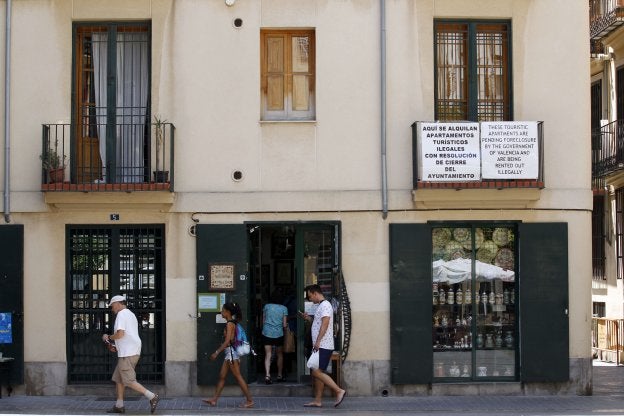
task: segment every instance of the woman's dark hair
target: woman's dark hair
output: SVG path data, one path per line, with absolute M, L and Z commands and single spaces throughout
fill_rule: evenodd
M 241 317 L 241 309 L 238 303 L 234 302 L 228 302 L 223 305 L 223 309 L 224 309 L 228 310 L 231 314 L 233 319 L 237 321 L 239 321 Z
M 276 289 L 271 295 L 269 299 L 269 303 L 274 304 L 282 304 L 284 296 L 283 295 L 282 290 L 278 289 Z

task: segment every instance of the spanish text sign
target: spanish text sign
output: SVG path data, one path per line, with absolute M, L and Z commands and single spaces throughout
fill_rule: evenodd
M 479 123 L 420 123 L 420 148 L 422 170 L 420 175 L 421 181 L 434 182 L 456 182 L 477 181 L 481 180 L 480 166 Z
M 539 158 L 537 122 L 531 121 L 521 121 L 513 122 L 481 122 L 481 143 L 482 165 L 482 175 L 484 179 L 538 179 Z

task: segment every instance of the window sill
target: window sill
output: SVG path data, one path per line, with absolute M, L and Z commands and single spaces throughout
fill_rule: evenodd
M 318 121 L 316 119 L 314 120 L 259 120 L 260 125 L 267 124 L 314 124 Z
M 543 182 L 539 181 L 512 181 L 508 182 L 492 181 L 494 182 L 444 183 L 418 182 L 412 193 L 412 200 L 419 208 L 490 208 L 494 207 L 501 208 L 526 208 L 540 199 L 541 191 L 544 187 Z M 468 190 L 468 192 L 457 192 L 463 190 Z

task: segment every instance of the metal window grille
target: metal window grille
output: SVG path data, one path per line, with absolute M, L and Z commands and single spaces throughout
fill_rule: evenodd
M 441 21 L 435 24 L 436 82 L 436 119 L 445 121 L 462 120 L 487 121 L 511 120 L 509 76 L 509 23 L 501 23 L 449 22 Z
M 477 112 L 479 121 L 496 121 L 509 120 L 509 113 L 506 102 L 507 74 L 507 62 L 506 51 L 508 47 L 506 25 L 479 26 L 476 34 L 477 84 L 478 93 Z
M 600 121 L 602 117 L 602 85 L 601 80 L 591 84 L 591 129 L 600 128 Z
M 617 271 L 616 275 L 618 279 L 623 278 L 624 274 L 624 217 L 623 219 L 624 211 L 624 189 L 620 188 L 615 191 L 616 207 L 616 263 Z
M 468 70 L 467 63 L 468 49 L 467 45 L 468 39 L 468 26 L 464 24 L 439 25 L 436 35 L 437 89 L 437 118 L 446 121 L 468 119 L 468 108 L 467 74 Z
M 70 226 L 68 230 L 68 293 L 68 379 L 70 383 L 96 383 L 109 382 L 116 360 L 102 345 L 101 337 L 103 333 L 112 334 L 115 318 L 107 306 L 109 299 L 116 294 L 126 295 L 128 308 L 136 314 L 142 343 L 141 359 L 137 367 L 137 379 L 144 382 L 161 383 L 164 379 L 164 253 L 164 227 L 160 225 L 150 226 L 112 227 L 92 227 Z
M 606 258 L 605 247 L 606 238 L 605 233 L 605 204 L 603 196 L 596 196 L 593 201 L 592 222 L 592 258 L 593 280 L 606 280 L 605 269 Z
M 593 313 L 593 317 L 599 318 L 607 316 L 606 315 L 606 306 L 605 302 L 593 302 L 592 307 Z

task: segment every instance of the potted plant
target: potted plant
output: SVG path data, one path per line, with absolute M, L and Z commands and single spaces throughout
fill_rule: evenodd
M 53 148 L 51 146 L 47 151 L 40 155 L 40 158 L 42 162 L 42 168 L 45 169 L 48 175 L 48 183 L 56 183 L 63 182 L 66 156 L 64 154 L 62 155 L 57 152 L 58 145 Z
M 163 183 L 168 182 L 168 176 L 169 172 L 161 169 L 161 160 L 160 160 L 163 141 L 164 130 L 167 120 L 162 119 L 157 115 L 154 116 L 154 121 L 156 149 L 155 159 L 156 161 L 156 170 L 153 171 L 154 177 L 154 181 L 158 183 Z M 164 160 L 163 163 L 164 166 Z

